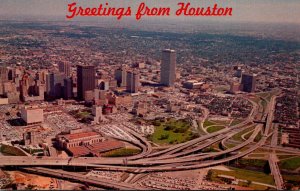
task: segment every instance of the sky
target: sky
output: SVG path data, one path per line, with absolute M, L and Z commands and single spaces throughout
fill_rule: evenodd
M 93 6 L 98 7 L 100 3 L 104 3 L 108 2 L 111 6 L 122 7 L 131 6 L 134 11 L 141 2 L 145 2 L 150 8 L 151 6 L 164 7 L 169 6 L 174 12 L 178 8 L 177 3 L 180 2 L 190 2 L 195 7 L 201 7 L 212 6 L 217 3 L 221 6 L 233 7 L 233 16 L 228 18 L 219 18 L 221 17 L 209 18 L 216 20 L 242 21 L 280 23 L 293 23 L 300 24 L 300 0 L 143 0 L 89 0 L 18 0 L 0 0 L 0 17 L 7 19 L 19 16 L 25 16 L 42 17 L 46 16 L 51 20 L 52 15 L 63 20 L 64 20 L 67 13 L 67 4 L 75 2 L 82 6 Z M 194 19 L 208 19 L 203 17 L 191 18 Z

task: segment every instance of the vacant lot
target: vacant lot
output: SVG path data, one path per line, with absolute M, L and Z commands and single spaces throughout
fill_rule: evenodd
M 212 170 L 210 170 L 210 172 L 208 174 L 208 178 L 213 181 L 218 181 L 218 182 L 222 181 L 219 177 L 218 179 L 218 175 L 223 175 L 232 176 L 236 178 L 237 179 L 246 180 L 254 182 L 264 183 L 267 184 L 274 185 L 274 181 L 272 176 L 264 173 L 255 171 L 247 170 L 236 168 L 229 168 L 233 171 Z
M 120 148 L 122 149 L 117 149 L 106 153 L 102 155 L 105 157 L 121 157 L 132 156 L 140 153 L 141 151 L 139 149 L 129 148 Z
M 296 157 L 288 159 L 287 159 L 280 161 L 279 165 L 281 169 L 292 170 L 297 170 L 295 169 L 300 168 L 300 157 Z

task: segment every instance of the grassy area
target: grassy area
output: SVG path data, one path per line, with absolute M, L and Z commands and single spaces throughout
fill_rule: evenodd
M 213 169 L 209 171 L 208 175 L 208 179 L 214 181 L 221 181 L 219 177 L 218 179 L 218 175 L 223 175 L 232 176 L 238 179 L 246 180 L 251 181 L 273 185 L 274 185 L 274 181 L 272 176 L 264 173 L 255 171 L 247 170 L 236 168 L 229 168 L 233 171 L 227 171 L 217 170 Z
M 280 169 L 291 170 L 297 170 L 295 169 L 300 168 L 300 157 L 296 157 L 294 158 L 286 159 L 279 162 L 279 165 Z
M 246 182 L 239 182 L 238 185 L 243 187 L 247 187 L 251 188 L 255 190 L 267 190 L 268 188 L 269 187 L 261 185 L 255 184 L 254 184 L 250 182 L 250 184 Z
M 26 156 L 26 154 L 24 152 L 17 148 L 12 146 L 6 145 L 2 145 L 1 143 L 0 148 L 0 152 L 6 154 L 6 155 L 15 156 Z
M 226 143 L 225 145 L 228 149 L 232 148 L 236 146 L 236 144 L 234 144 Z
M 250 137 L 253 133 L 253 131 L 249 132 L 244 136 L 245 139 L 249 139 Z
M 202 152 L 205 153 L 214 152 L 218 152 L 218 150 L 217 150 L 213 147 L 207 147 L 203 149 Z
M 198 135 L 190 131 L 190 127 L 191 127 L 190 123 L 184 120 L 176 120 L 172 119 L 166 122 L 154 121 L 153 124 L 155 126 L 155 130 L 153 134 L 148 138 L 155 143 L 160 144 L 176 144 L 185 142 L 193 139 L 197 137 L 198 137 Z
M 210 133 L 216 132 L 221 130 L 225 128 L 224 126 L 212 126 L 208 128 L 207 127 L 207 132 Z
M 132 156 L 140 153 L 141 151 L 139 149 L 129 148 L 120 148 L 122 149 L 117 149 L 106 153 L 101 156 L 106 157 L 119 157 Z
M 83 119 L 87 119 L 91 116 L 91 112 L 93 112 L 89 109 L 85 109 L 83 110 L 77 110 L 71 111 L 68 113 L 74 117 L 74 118 L 82 120 Z
M 242 122 L 244 120 L 239 119 L 235 119 L 231 122 L 230 126 L 234 126 Z
M 203 127 L 205 128 L 209 126 L 215 125 L 217 124 L 211 121 L 207 120 L 205 122 L 204 120 Z
M 263 108 L 263 113 L 265 111 L 268 103 L 264 100 L 261 100 L 261 104 Z
M 81 112 L 77 113 L 75 117 L 78 118 L 85 118 L 90 116 L 90 113 L 86 111 Z
M 252 96 L 254 97 L 250 97 L 249 99 L 254 102 L 258 104 L 260 100 L 260 98 L 256 96 Z
M 32 149 L 24 148 L 23 150 L 30 154 L 32 154 L 41 152 L 45 151 L 42 149 Z
M 232 120 L 209 120 L 212 122 L 218 125 L 229 125 L 231 121 Z
M 280 160 L 288 159 L 296 157 L 296 155 L 277 155 Z
M 268 101 L 270 101 L 273 95 L 276 95 L 278 92 L 278 90 L 272 90 L 274 91 L 266 92 L 258 93 L 257 95 L 261 97 L 262 97 Z
M 255 142 L 259 142 L 261 139 L 263 135 L 262 136 L 261 130 L 254 139 Z
M 239 159 L 238 162 L 239 164 L 247 166 L 252 166 L 256 167 L 263 168 L 266 166 L 264 165 L 268 165 L 268 161 L 267 160 L 255 159 Z
M 253 127 L 250 127 L 236 134 L 232 137 L 233 139 L 234 140 L 239 141 L 243 141 L 242 137 L 241 136 L 246 133 L 252 131 L 254 129 L 254 125 Z
M 265 157 L 265 154 L 251 154 L 247 156 L 251 157 L 255 157 L 260 158 Z
M 263 93 L 258 93 L 257 95 L 266 99 L 266 98 L 270 97 L 271 93 L 269 92 L 261 92 Z

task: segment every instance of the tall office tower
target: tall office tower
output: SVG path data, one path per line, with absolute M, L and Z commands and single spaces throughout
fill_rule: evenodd
M 63 88 L 64 84 L 65 74 L 57 73 L 51 73 L 47 75 L 46 80 L 46 92 L 48 96 L 48 98 L 53 99 L 62 98 L 63 96 Z
M 241 78 L 243 73 L 243 69 L 242 71 L 241 67 L 238 67 L 234 75 L 236 77 Z
M 126 84 L 127 82 L 126 91 L 127 91 L 131 93 L 137 93 L 139 89 L 140 83 L 140 75 L 137 73 L 133 72 L 129 71 L 131 72 L 127 72 L 127 80 Z
M 0 82 L 7 82 L 8 80 L 8 69 L 5 67 L 0 67 Z
M 176 78 L 176 52 L 175 50 L 165 49 L 167 50 L 163 50 L 162 54 L 161 69 L 161 84 L 167 86 L 174 86 L 174 85 Z
M 97 84 L 99 90 L 109 90 L 109 81 L 104 80 L 106 81 L 102 80 L 104 81 L 99 81 L 97 82 L 98 86 Z
M 22 77 L 22 79 L 20 81 L 20 96 L 23 97 L 27 97 L 28 95 L 28 91 L 30 86 L 29 77 L 29 76 L 26 72 Z
M 73 83 L 72 78 L 65 78 L 64 81 L 64 99 L 69 100 L 67 99 L 72 99 L 73 97 Z
M 256 79 L 257 75 L 255 74 L 244 74 L 243 73 L 241 82 L 242 86 L 242 90 L 245 92 L 250 92 L 248 93 L 255 92 L 256 88 Z
M 67 76 L 65 77 L 70 77 L 71 75 L 71 64 L 66 62 L 59 62 L 58 67 L 59 65 L 59 72 L 63 73 Z
M 35 85 L 33 86 L 34 88 L 34 93 L 33 95 L 38 97 L 40 97 L 36 99 L 43 100 L 44 100 L 45 86 L 46 85 L 42 82 L 38 80 L 35 80 Z
M 14 68 L 9 68 L 8 71 L 8 80 L 13 81 L 16 75 L 16 73 L 14 72 L 16 72 Z
M 48 71 L 43 70 L 36 73 L 36 80 L 38 80 L 43 83 L 46 83 L 46 77 L 48 73 Z
M 78 65 L 77 68 L 77 96 L 79 100 L 84 100 L 85 92 L 88 91 L 94 90 L 96 86 L 95 81 L 96 83 L 95 76 L 95 67 L 93 66 L 88 66 Z
M 46 84 L 45 92 L 48 96 L 49 95 L 51 88 L 51 73 L 47 73 L 49 74 L 46 74 L 46 82 L 45 80 Z
M 120 87 L 126 87 L 127 83 L 126 85 L 127 77 L 127 72 L 125 68 L 120 68 L 116 70 L 115 73 L 115 80 L 117 80 L 117 85 Z

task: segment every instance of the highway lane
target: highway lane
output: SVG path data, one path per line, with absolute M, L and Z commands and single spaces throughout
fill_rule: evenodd
M 128 157 L 125 157 L 127 161 L 128 160 L 135 160 L 143 158 L 149 155 L 153 150 L 152 146 L 148 140 L 139 134 L 127 127 L 126 124 L 122 124 L 125 126 L 126 126 L 126 131 L 128 132 L 139 140 L 142 144 L 143 152 L 137 155 Z
M 273 176 L 275 181 L 277 191 L 278 190 L 283 190 L 284 188 L 284 182 L 278 165 L 277 160 L 277 156 L 273 153 L 272 152 L 269 156 L 269 157 L 268 161 L 270 166 L 271 172 Z
M 237 151 L 242 148 L 248 145 L 253 142 L 255 138 L 261 130 L 262 126 L 258 126 L 253 133 L 249 138 L 249 139 L 238 145 L 229 149 L 224 150 L 224 151 L 208 153 L 203 154 L 203 153 L 191 155 L 184 157 L 176 158 L 172 159 L 168 159 L 162 160 L 150 161 L 146 159 L 139 161 L 139 164 L 152 164 L 150 165 L 165 164 L 184 163 L 190 162 L 197 163 L 206 159 L 213 158 L 215 158 L 222 155 L 229 154 L 233 152 Z
M 124 129 L 121 130 L 123 130 L 127 133 L 136 138 L 140 142 L 137 142 L 130 140 L 119 138 L 112 137 L 112 138 L 127 142 L 128 142 L 139 147 L 142 151 L 142 152 L 136 155 L 127 157 L 119 157 L 119 159 L 128 160 L 136 160 L 142 158 L 143 158 L 151 153 L 153 149 L 151 144 L 150 144 L 148 140 L 141 135 L 135 132 L 129 128 L 124 124 L 123 125 Z M 98 130 L 91 127 L 93 131 L 98 131 Z
M 69 165 L 80 166 L 80 163 L 82 163 L 81 167 L 82 166 L 91 166 L 95 165 L 95 163 L 99 164 L 120 165 L 124 165 L 124 158 L 70 158 L 64 159 L 52 157 L 46 157 L 38 158 L 30 157 L 26 158 L 22 157 L 14 157 L 10 158 L 6 157 L 6 158 L 1 157 L 0 164 L 1 165 L 17 165 L 15 166 L 22 165 L 28 165 L 32 166 L 45 165 L 50 164 L 55 166 L 64 165 Z M 186 143 L 174 146 L 170 149 L 165 149 L 168 151 L 180 151 L 184 149 L 209 138 L 214 137 L 234 129 L 234 128 L 238 128 L 243 125 L 249 123 L 249 119 L 233 127 L 229 130 L 225 129 L 226 130 L 221 130 L 217 132 L 207 135 L 201 137 L 193 140 Z M 147 154 L 151 152 L 151 149 L 148 149 Z M 130 164 L 135 164 L 130 161 L 127 162 Z
M 155 157 L 155 159 L 159 159 L 160 158 L 156 156 L 163 155 L 170 155 L 188 148 L 201 142 L 206 140 L 217 136 L 221 134 L 229 133 L 231 131 L 239 128 L 242 127 L 250 122 L 251 122 L 249 118 L 241 123 L 236 125 L 229 128 L 226 128 L 216 132 L 202 136 L 200 137 L 184 143 L 178 144 L 167 149 L 157 152 L 151 154 L 146 157 L 149 158 Z
M 276 147 L 277 146 L 278 136 L 278 127 L 276 127 L 275 126 L 274 131 L 271 141 L 271 145 L 272 147 Z
M 187 142 L 179 144 L 176 145 L 164 150 L 150 154 L 149 153 L 148 157 L 156 157 L 156 156 L 168 154 L 168 155 L 173 154 L 177 152 L 187 148 L 197 143 L 205 140 L 216 136 L 223 133 L 227 133 L 228 131 L 242 127 L 250 122 L 252 122 L 254 118 L 254 116 L 258 109 L 254 102 L 253 103 L 253 107 L 251 113 L 246 120 L 239 124 L 233 126 L 227 129 L 224 129 L 214 133 L 208 134 Z M 206 115 L 204 119 L 210 114 L 205 112 Z
M 228 162 L 244 156 L 252 152 L 263 145 L 264 145 L 266 140 L 270 135 L 268 132 L 270 128 L 269 126 L 272 124 L 272 122 L 270 123 L 266 123 L 266 126 L 269 125 L 268 127 L 265 128 L 264 134 L 265 136 L 256 144 L 245 151 L 236 155 L 229 157 L 226 158 L 222 160 L 218 160 L 210 162 L 203 162 L 200 164 L 196 165 L 188 166 L 188 168 L 186 166 L 170 167 L 172 168 L 165 166 L 167 167 L 158 167 L 160 168 L 154 167 L 147 167 L 149 168 L 141 167 L 137 167 L 145 171 L 155 171 L 174 170 L 180 170 L 191 168 L 201 168 L 206 167 L 211 165 L 220 164 L 223 162 L 221 161 Z M 118 167 L 107 166 L 101 168 L 116 169 L 122 168 L 123 170 L 134 169 L 134 167 Z M 255 133 L 253 133 L 251 137 L 251 139 L 254 139 L 256 135 L 259 131 L 261 129 L 257 128 L 256 129 Z M 269 110 L 268 120 L 270 121 L 270 118 L 272 118 L 272 114 L 270 116 L 270 112 L 272 113 L 272 110 Z M 246 121 L 242 124 L 244 125 L 248 123 L 250 121 Z M 243 147 L 243 143 L 242 145 L 239 146 L 237 146 L 242 148 Z M 247 141 L 244 144 L 249 144 Z M 239 124 L 240 125 L 239 123 L 237 126 L 237 128 Z M 274 99 L 274 98 L 275 97 L 271 98 Z
M 175 153 L 198 143 L 219 135 L 219 134 L 224 133 L 230 130 L 226 129 L 224 129 L 217 132 L 205 135 L 187 142 L 175 145 L 167 149 L 153 153 L 147 156 L 147 158 L 154 157 L 156 157 L 160 155 L 169 154 Z
M 273 146 L 265 145 L 261 148 L 267 149 L 271 149 L 277 151 L 283 152 L 292 153 L 296 155 L 300 155 L 300 149 L 292 148 L 285 147 L 279 146 L 278 145 L 274 147 Z
M 270 101 L 270 102 L 267 107 L 267 112 L 268 114 L 266 124 L 265 126 L 266 128 L 264 135 L 265 136 L 269 133 L 272 127 L 272 125 L 274 114 L 276 100 L 276 96 L 273 96 Z
M 190 155 L 186 157 L 181 157 L 149 161 L 150 158 L 144 158 L 130 161 L 126 164 L 124 164 L 123 158 L 70 158 L 64 159 L 52 157 L 0 157 L 0 165 L 5 166 L 84 166 L 98 168 L 104 168 L 110 170 L 143 170 L 146 172 L 153 171 L 176 170 L 180 170 L 192 168 L 200 168 L 222 163 L 242 157 L 248 154 L 264 144 L 266 139 L 271 134 L 268 134 L 271 124 L 272 126 L 272 110 L 269 110 L 268 120 L 271 122 L 267 123 L 264 134 L 265 136 L 256 144 L 252 146 L 247 150 L 236 155 L 231 156 L 221 160 L 203 161 L 200 160 L 212 158 L 235 151 L 251 143 L 259 131 L 262 126 L 258 126 L 250 138 L 246 141 L 230 149 L 224 151 L 208 154 Z M 168 153 L 175 154 L 175 153 L 180 154 L 183 150 L 188 148 L 210 138 L 216 137 L 217 139 L 223 135 L 232 136 L 234 132 L 243 129 L 242 127 L 250 122 L 250 117 L 247 120 L 233 127 L 210 134 L 182 144 L 171 147 L 171 149 L 166 149 L 167 151 L 159 154 L 155 153 L 157 156 L 161 154 L 164 155 Z M 209 145 L 216 141 L 214 139 L 207 143 L 203 143 Z M 149 149 L 144 151 L 148 154 L 151 149 Z M 158 159 L 158 157 L 151 157 L 154 159 Z M 127 166 L 121 166 L 123 165 L 129 165 Z M 159 166 L 153 166 L 155 165 L 161 165 Z
M 217 142 L 218 142 L 227 137 L 228 136 L 223 134 L 220 136 L 218 136 L 214 139 L 208 142 L 206 142 L 197 146 L 194 148 L 183 151 L 178 153 L 172 154 L 163 155 L 163 156 L 156 159 L 157 160 L 161 160 L 166 159 L 175 158 L 188 155 L 189 154 L 196 152 L 205 148 Z
M 172 171 L 187 170 L 203 168 L 217 165 L 225 163 L 245 156 L 249 154 L 266 143 L 264 142 L 267 140 L 268 136 L 267 137 L 263 137 L 259 142 L 255 144 L 251 147 L 244 151 L 236 155 L 231 156 L 220 160 L 202 161 L 201 163 L 190 165 L 186 165 L 178 166 L 180 165 L 166 166 L 162 166 L 146 167 L 142 167 L 122 166 L 100 165 L 98 165 L 102 167 L 98 167 L 95 169 L 102 170 L 112 170 L 125 171 L 129 171 L 139 169 L 144 171 L 145 172 L 157 172 Z
M 247 118 L 246 120 L 239 124 L 233 126 L 227 129 L 227 128 L 224 129 L 214 133 L 208 134 L 187 142 L 185 143 L 178 144 L 167 149 L 157 152 L 150 154 L 147 156 L 148 158 L 160 156 L 158 155 L 170 155 L 180 151 L 207 139 L 214 137 L 220 134 L 226 133 L 232 130 L 233 129 L 237 129 L 244 126 L 245 125 L 254 120 L 254 118 L 258 111 L 258 107 L 256 103 L 250 100 L 253 106 L 252 110 L 250 114 Z M 206 110 L 204 119 L 202 121 L 206 119 L 207 118 L 209 113 Z
M 140 187 L 131 185 L 127 183 L 121 182 L 116 182 L 108 180 L 104 180 L 97 177 L 88 177 L 78 173 L 69 172 L 60 170 L 56 170 L 36 167 L 37 168 L 24 168 L 24 170 L 34 173 L 37 173 L 62 178 L 66 178 L 72 180 L 79 181 L 83 183 L 86 183 L 102 187 L 111 189 L 128 190 L 144 190 Z
M 123 165 L 123 159 L 117 158 L 100 158 L 102 157 L 95 158 L 91 157 L 91 158 L 87 157 L 77 158 L 68 158 L 64 159 L 56 157 L 26 157 L 18 156 L 20 157 L 8 156 L 2 156 L 0 159 L 0 165 L 7 166 L 5 165 L 22 166 L 79 166 L 83 166 L 94 167 L 100 165 Z M 192 155 L 188 158 L 181 159 L 181 158 L 168 159 L 162 160 L 150 161 L 143 159 L 132 161 L 128 161 L 127 165 L 147 165 L 180 163 L 185 162 L 195 161 L 217 156 L 235 151 L 243 147 L 251 142 L 253 137 L 251 135 L 250 139 L 237 146 L 227 150 L 220 152 L 213 153 L 202 156 L 197 157 Z

